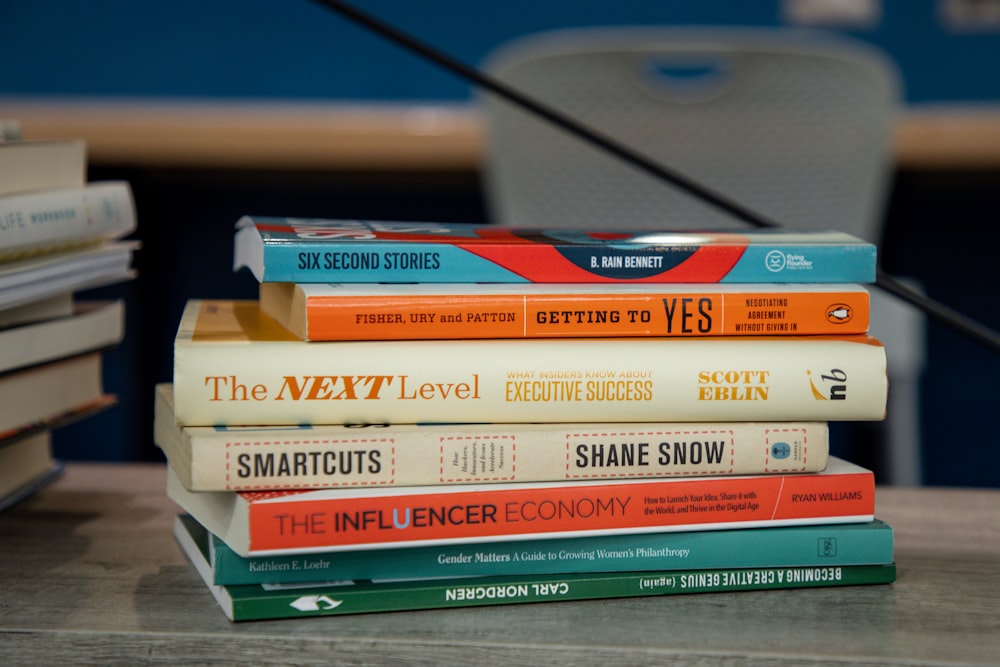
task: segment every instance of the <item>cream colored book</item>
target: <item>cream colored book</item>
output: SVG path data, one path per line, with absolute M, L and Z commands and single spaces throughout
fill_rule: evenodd
M 182 427 L 174 418 L 172 385 L 156 386 L 154 437 L 184 486 L 192 491 L 343 488 L 582 480 L 625 480 L 661 477 L 815 472 L 826 468 L 829 446 L 827 424 L 821 422 L 721 423 L 440 424 L 350 425 L 248 427 Z
M 83 301 L 76 304 L 72 315 L 35 322 L 0 330 L 0 373 L 81 353 L 110 347 L 119 344 L 124 334 L 124 300 L 109 302 L 91 302 Z
M 35 492 L 42 486 L 55 478 L 61 470 L 61 464 L 52 457 L 51 436 L 49 430 L 43 430 L 7 444 L 0 444 L 0 512 Z
M 86 181 L 87 155 L 85 142 L 81 140 L 50 140 L 46 141 L 0 141 L 0 196 L 17 193 L 66 188 L 78 188 L 84 186 Z
M 357 342 L 303 342 L 261 311 L 255 301 L 193 301 L 186 306 L 175 341 L 174 389 L 176 418 L 184 425 L 283 425 L 363 423 L 504 422 L 667 422 L 876 420 L 884 418 L 887 389 L 885 352 L 879 341 L 867 336 L 557 339 L 369 341 Z
M 76 308 L 73 292 L 65 292 L 8 308 L 0 308 L 0 329 L 4 329 L 57 318 L 71 316 Z
M 0 434 L 26 427 L 40 421 L 50 419 L 54 416 L 100 400 L 103 396 L 102 360 L 100 352 L 92 352 L 7 373 L 0 375 Z

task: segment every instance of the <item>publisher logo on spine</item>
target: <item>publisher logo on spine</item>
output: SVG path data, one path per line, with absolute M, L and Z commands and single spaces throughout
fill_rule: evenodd
M 781 251 L 777 250 L 772 250 L 765 256 L 765 262 L 767 270 L 774 272 L 780 272 L 785 268 L 786 264 L 785 254 Z
M 821 557 L 835 557 L 837 554 L 837 539 L 832 537 L 824 537 L 818 539 L 817 550 L 817 555 Z
M 772 250 L 765 255 L 765 265 L 768 271 L 776 273 L 787 270 L 811 270 L 814 263 L 803 255 L 798 254 L 786 253 L 780 250 Z
M 779 460 L 788 458 L 791 454 L 791 448 L 789 444 L 784 442 L 776 442 L 771 447 L 771 453 L 772 457 Z
M 838 303 L 827 306 L 826 313 L 826 318 L 828 322 L 835 324 L 844 324 L 853 320 L 853 310 L 848 304 Z
M 847 400 L 847 373 L 841 369 L 835 368 L 820 374 L 817 381 L 813 375 L 812 371 L 806 371 L 811 391 L 815 399 L 820 401 L 833 400 Z

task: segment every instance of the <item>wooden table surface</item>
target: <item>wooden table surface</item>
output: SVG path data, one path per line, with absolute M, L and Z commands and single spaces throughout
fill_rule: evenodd
M 171 524 L 177 509 L 164 494 L 165 467 L 155 464 L 76 464 L 69 464 L 64 478 L 0 516 L 0 665 L 316 664 L 505 665 L 749 664 L 754 665 L 842 664 L 847 665 L 997 665 L 1000 655 L 1000 490 L 878 488 L 877 514 L 895 527 L 898 582 L 889 586 L 750 592 L 504 606 L 230 624 L 172 539 Z

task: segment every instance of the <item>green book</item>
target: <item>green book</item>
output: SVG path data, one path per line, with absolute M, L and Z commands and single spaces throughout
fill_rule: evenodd
M 729 568 L 719 569 L 589 573 L 583 572 L 558 574 L 433 578 L 394 580 L 348 580 L 337 582 L 257 585 L 216 585 L 212 583 L 212 570 L 208 558 L 210 534 L 188 517 L 177 517 L 174 536 L 212 592 L 226 616 L 233 621 L 276 619 L 396 611 L 663 595 L 673 594 L 880 584 L 892 583 L 896 576 L 896 564 L 834 566 Z
M 287 556 L 243 558 L 216 536 L 211 535 L 209 556 L 214 584 L 248 584 L 310 582 L 320 580 L 427 578 L 535 574 L 764 567 L 833 566 L 893 563 L 893 530 L 887 523 L 877 520 L 868 523 L 817 525 L 749 529 L 631 534 L 483 543 L 366 550 L 362 559 L 355 550 Z

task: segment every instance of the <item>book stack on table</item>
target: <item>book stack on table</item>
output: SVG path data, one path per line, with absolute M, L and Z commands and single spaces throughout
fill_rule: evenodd
M 183 509 L 174 534 L 230 619 L 239 620 L 684 593 L 887 583 L 895 579 L 891 527 L 875 518 L 873 472 L 829 454 L 829 421 L 883 419 L 887 392 L 884 349 L 867 334 L 870 301 L 863 283 L 875 280 L 875 247 L 841 233 L 600 233 L 434 224 L 243 218 L 236 227 L 235 268 L 248 267 L 260 282 L 259 301 L 191 300 L 176 335 L 173 384 L 157 386 L 155 440 L 169 459 L 168 493 Z
M 102 411 L 116 404 L 116 398 L 104 391 L 102 373 L 103 352 L 121 342 L 124 332 L 124 301 L 96 301 L 83 291 L 132 278 L 131 258 L 136 244 L 120 240 L 135 230 L 136 215 L 129 185 L 124 182 L 86 182 L 86 146 L 81 140 L 31 141 L 21 138 L 17 122 L 7 122 L 0 136 L 0 510 L 10 507 L 56 477 L 62 469 L 52 450 L 52 430 Z

